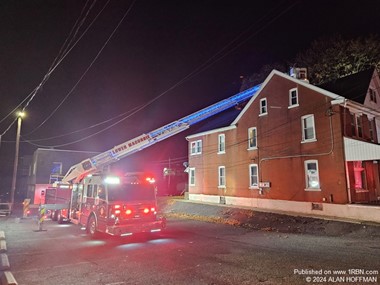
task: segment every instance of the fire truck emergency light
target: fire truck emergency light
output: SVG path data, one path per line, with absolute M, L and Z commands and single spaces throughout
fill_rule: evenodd
M 108 184 L 120 184 L 120 178 L 118 177 L 106 177 L 104 180 L 105 183 Z

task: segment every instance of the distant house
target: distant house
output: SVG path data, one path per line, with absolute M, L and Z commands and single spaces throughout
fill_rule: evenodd
M 233 122 L 227 126 L 187 136 L 189 143 L 189 199 L 210 202 L 231 204 L 307 213 L 318 211 L 322 214 L 335 215 L 337 210 L 330 210 L 329 205 L 343 205 L 357 203 L 370 203 L 375 204 L 380 202 L 380 144 L 380 81 L 378 73 L 373 69 L 340 79 L 318 87 L 308 83 L 304 75 L 297 78 L 274 70 L 264 81 L 260 90 L 253 96 Z
M 96 152 L 49 149 L 38 148 L 34 153 L 30 165 L 28 180 L 27 185 L 27 192 L 26 197 L 32 199 L 34 196 L 35 188 L 37 184 L 51 184 L 57 181 L 60 181 L 69 169 L 72 166 L 80 162 L 85 159 L 93 156 L 99 153 Z

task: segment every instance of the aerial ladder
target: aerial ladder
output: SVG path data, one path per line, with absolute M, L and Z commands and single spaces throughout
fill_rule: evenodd
M 157 143 L 163 140 L 173 136 L 189 128 L 190 126 L 195 124 L 247 100 L 254 96 L 261 87 L 261 83 L 253 87 L 198 111 L 180 119 L 163 126 L 148 133 L 140 135 L 93 157 L 86 159 L 79 163 L 72 166 L 62 180 L 62 183 L 76 183 L 83 179 L 87 175 L 97 171 L 100 171 L 111 164 L 123 158 Z

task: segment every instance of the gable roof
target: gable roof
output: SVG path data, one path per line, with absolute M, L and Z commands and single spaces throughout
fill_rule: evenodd
M 297 79 L 285 73 L 275 70 L 272 71 L 261 85 L 260 89 L 254 94 L 245 106 L 229 126 L 221 127 L 198 133 L 189 136 L 186 138 L 192 138 L 203 135 L 227 130 L 235 128 L 240 119 L 274 76 L 278 76 L 315 91 L 336 101 L 337 103 L 342 102 L 347 99 L 363 104 L 368 87 L 374 71 L 374 69 L 370 69 L 365 71 L 342 78 L 320 86 L 313 85 L 303 80 Z M 356 94 L 363 94 L 363 91 L 358 92 L 360 85 L 360 90 L 365 90 L 363 102 L 358 101 L 360 98 Z M 354 91 L 353 89 L 357 84 L 357 88 Z M 224 112 L 220 113 L 224 115 Z
M 373 66 L 372 68 L 353 74 L 331 81 L 320 85 L 321 88 L 332 92 L 340 95 L 350 100 L 363 104 L 365 100 L 369 85 L 374 73 L 375 68 Z
M 303 80 L 297 79 L 289 75 L 282 72 L 276 71 L 278 70 L 273 70 L 268 76 L 262 84 L 261 87 L 256 94 L 254 94 L 244 108 L 232 123 L 232 125 L 233 125 L 237 124 L 240 119 L 249 108 L 250 106 L 256 98 L 274 76 L 278 76 L 291 81 L 299 85 L 301 85 L 333 99 L 335 99 L 334 100 L 343 98 L 343 97 L 332 92 L 323 89 L 317 86 L 311 84 Z

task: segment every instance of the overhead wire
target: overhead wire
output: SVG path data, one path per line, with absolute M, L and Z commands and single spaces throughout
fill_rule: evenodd
M 142 110 L 156 101 L 166 94 L 190 79 L 195 76 L 207 69 L 220 60 L 239 47 L 255 35 L 264 29 L 293 7 L 298 2 L 295 2 L 275 17 L 274 17 L 269 21 L 262 27 L 257 31 L 236 46 L 229 50 L 228 49 L 231 45 L 237 41 L 244 35 L 251 30 L 253 26 L 262 21 L 267 17 L 275 10 L 280 6 L 277 6 L 272 9 L 253 24 L 249 28 L 245 30 L 236 37 L 216 53 L 199 66 L 176 83 L 163 92 L 158 95 L 139 108 L 130 115 L 103 129 L 94 133 L 93 134 L 71 142 L 50 146 L 47 147 L 60 147 L 70 145 L 88 139 L 101 133 L 105 131 L 127 119 Z M 65 97 L 57 107 L 37 128 L 41 127 L 60 107 L 67 98 L 72 92 L 79 83 L 85 74 L 83 74 L 79 80 L 71 90 Z M 121 21 L 123 20 L 133 5 L 135 1 L 134 1 L 126 13 L 123 17 Z M 120 21 L 116 28 L 110 37 L 111 37 L 121 23 Z M 97 57 L 96 57 L 86 71 L 87 72 Z M 32 140 L 25 140 L 33 145 Z M 28 134 L 29 135 L 33 133 L 36 129 L 34 131 Z M 225 50 L 227 50 L 224 54 L 222 54 Z M 101 48 L 103 49 L 105 45 Z M 221 54 L 223 55 L 219 56 Z
M 53 115 L 68 98 L 72 93 L 81 81 L 92 66 L 98 58 L 105 47 L 116 30 L 114 30 L 111 35 L 107 40 L 90 64 L 82 75 L 76 83 L 69 92 L 58 105 L 44 120 L 43 122 L 39 124 L 35 129 L 23 136 L 28 136 L 34 133 L 35 132 L 49 120 Z M 74 46 L 70 48 L 58 62 L 58 64 L 63 60 L 72 49 L 87 32 L 89 29 L 97 19 L 104 10 L 110 1 L 111 0 L 108 0 L 100 11 L 86 29 L 74 44 Z M 54 70 L 57 66 L 57 65 L 52 69 Z M 49 72 L 49 77 L 51 73 L 52 72 Z M 128 12 L 131 9 L 128 9 L 127 14 Z M 134 0 L 133 5 L 136 0 Z M 119 23 L 117 27 L 121 24 Z M 123 20 L 125 17 L 124 15 Z
M 26 105 L 22 108 L 22 111 L 26 111 L 25 110 L 33 99 L 34 99 L 38 92 L 43 86 L 49 78 L 50 76 L 55 70 L 63 60 L 76 45 L 88 30 L 91 25 L 92 25 L 94 21 L 93 21 L 78 40 L 67 50 L 67 46 L 65 49 L 65 53 L 59 58 L 59 53 L 56 58 L 55 58 L 53 63 L 48 70 L 48 71 L 44 76 L 41 82 L 35 87 L 33 91 L 26 96 L 17 106 L 2 119 L 1 118 L 0 123 L 1 123 L 21 107 L 26 100 Z M 83 10 L 87 4 L 88 1 L 87 1 L 79 17 L 83 14 Z M 61 48 L 61 51 L 67 41 L 67 37 L 65 41 L 65 42 Z M 4 135 L 10 128 L 9 126 L 6 130 L 2 135 Z M 105 4 L 107 5 L 110 0 Z M 77 21 L 74 26 L 75 26 L 78 21 L 77 19 Z M 70 33 L 69 37 L 71 35 L 71 31 Z M 58 58 L 60 59 L 58 61 L 57 58 Z

